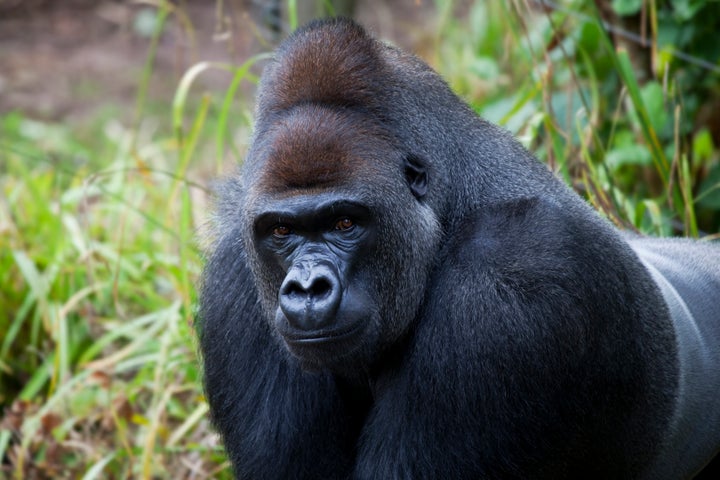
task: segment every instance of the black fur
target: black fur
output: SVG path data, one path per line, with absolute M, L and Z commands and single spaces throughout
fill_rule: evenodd
M 429 67 L 416 58 L 377 42 L 350 20 L 335 19 L 310 24 L 286 41 L 262 76 L 254 138 L 243 171 L 220 196 L 218 237 L 205 268 L 199 319 L 206 388 L 212 414 L 239 478 L 524 478 L 689 478 L 716 454 L 720 441 L 720 409 L 707 392 L 720 384 L 720 306 L 720 251 L 713 245 L 625 238 L 594 212 L 506 132 L 478 118 Z M 692 359 L 678 322 L 688 320 L 708 337 L 697 364 Z M 661 284 L 665 278 L 693 303 L 690 316 L 678 316 Z M 696 364 L 703 368 L 705 387 L 682 370 Z M 710 401 L 704 423 L 697 416 L 699 404 Z M 666 460 L 680 450 L 683 458 Z M 672 263 L 656 262 L 654 254 Z

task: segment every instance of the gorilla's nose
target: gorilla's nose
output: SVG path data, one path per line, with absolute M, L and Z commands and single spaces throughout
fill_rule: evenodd
M 342 296 L 338 275 L 331 266 L 320 263 L 301 262 L 295 265 L 290 269 L 280 288 L 279 301 L 280 308 L 292 326 L 298 329 L 309 331 L 322 328 L 332 324 Z

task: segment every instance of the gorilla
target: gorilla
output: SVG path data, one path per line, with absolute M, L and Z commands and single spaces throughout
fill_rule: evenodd
M 314 21 L 287 39 L 262 73 L 252 142 L 240 174 L 226 181 L 219 194 L 215 235 L 202 280 L 198 323 L 205 387 L 213 421 L 221 435 L 238 479 L 423 478 L 488 479 L 685 479 L 716 466 L 720 442 L 720 248 L 711 242 L 643 238 L 617 231 L 505 131 L 479 118 L 430 67 L 415 57 L 378 41 L 349 19 Z

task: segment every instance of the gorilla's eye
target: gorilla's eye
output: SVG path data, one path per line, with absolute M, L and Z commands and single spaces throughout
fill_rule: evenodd
M 354 227 L 354 223 L 351 218 L 345 217 L 336 222 L 334 229 L 340 231 L 345 231 L 349 230 Z
M 286 225 L 279 225 L 274 228 L 272 232 L 275 237 L 281 237 L 279 238 L 285 237 L 291 234 L 291 229 Z

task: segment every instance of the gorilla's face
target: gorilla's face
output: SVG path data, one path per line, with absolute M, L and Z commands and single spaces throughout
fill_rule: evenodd
M 280 269 L 282 280 L 275 290 L 276 299 L 272 325 L 281 336 L 291 352 L 309 366 L 332 366 L 361 360 L 376 337 L 380 318 L 379 305 L 379 294 L 373 286 L 372 258 L 377 252 L 377 227 L 370 209 L 361 203 L 332 193 L 302 195 L 266 204 L 264 209 L 256 215 L 253 224 L 254 242 L 262 262 L 269 269 Z
M 382 351 L 407 333 L 422 300 L 427 277 L 434 258 L 439 229 L 432 211 L 421 202 L 427 178 L 422 165 L 414 158 L 411 163 L 380 134 L 359 117 L 323 107 L 307 107 L 283 116 L 268 131 L 253 156 L 262 167 L 249 174 L 249 192 L 244 219 L 251 234 L 245 239 L 258 289 L 271 325 L 294 355 L 309 369 L 328 368 L 339 372 L 370 366 Z

